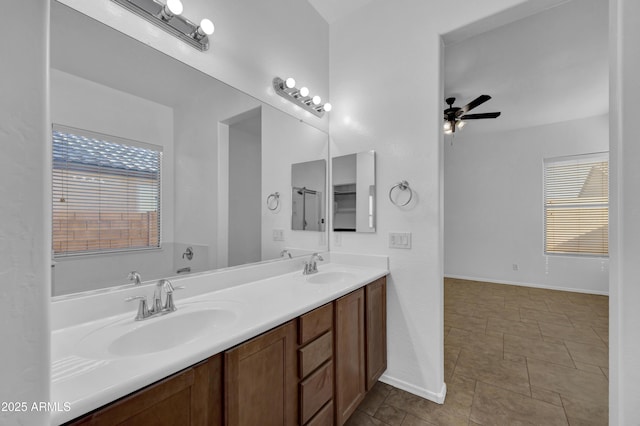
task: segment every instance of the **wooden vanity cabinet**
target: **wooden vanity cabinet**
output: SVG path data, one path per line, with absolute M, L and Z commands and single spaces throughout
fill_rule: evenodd
M 335 301 L 335 390 L 336 424 L 340 426 L 344 424 L 364 398 L 366 392 L 365 359 L 365 290 L 361 288 Z
M 299 424 L 315 426 L 333 426 L 334 369 L 333 356 L 333 327 L 334 303 L 328 303 L 298 318 L 298 341 L 300 345 L 298 350 L 299 390 Z
M 387 368 L 386 323 L 386 277 L 383 277 L 335 301 L 335 364 L 336 368 L 335 377 L 335 422 L 337 426 L 342 426 L 353 413 L 368 392 Z
M 382 277 L 375 281 L 365 287 L 366 331 L 366 391 L 370 390 L 387 368 L 387 344 L 386 321 L 387 316 L 386 305 L 386 277 Z
M 217 355 L 194 366 L 184 370 L 82 417 L 66 424 L 71 425 L 102 425 L 106 426 L 151 424 L 161 426 L 190 425 L 194 426 L 207 425 L 222 426 L 222 355 Z
M 224 356 L 225 370 L 224 388 L 225 424 L 229 426 L 280 426 L 297 425 L 298 401 L 297 387 L 296 336 L 296 324 L 294 320 L 261 335 L 225 352 Z

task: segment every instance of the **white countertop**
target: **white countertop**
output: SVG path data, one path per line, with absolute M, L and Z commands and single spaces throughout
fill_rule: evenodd
M 326 284 L 312 284 L 298 271 L 240 284 L 193 296 L 185 291 L 186 298 L 180 298 L 180 291 L 174 294 L 177 311 L 161 317 L 134 322 L 136 304 L 128 305 L 128 312 L 63 327 L 51 332 L 52 368 L 51 401 L 70 407 L 70 411 L 57 411 L 52 414 L 52 424 L 60 424 L 89 412 L 234 346 L 299 316 L 388 274 L 386 261 L 373 266 L 357 266 L 340 263 L 319 263 L 319 272 L 346 271 L 349 278 Z M 199 337 L 169 349 L 136 356 L 115 356 L 102 349 L 94 341 L 96 333 L 105 329 L 116 330 L 120 327 L 129 330 L 180 315 L 185 315 L 203 305 L 235 312 L 233 320 L 225 325 L 210 325 Z M 207 280 L 207 274 L 192 278 L 200 285 Z M 178 285 L 189 286 L 189 278 L 183 278 Z M 220 277 L 212 272 L 210 280 Z

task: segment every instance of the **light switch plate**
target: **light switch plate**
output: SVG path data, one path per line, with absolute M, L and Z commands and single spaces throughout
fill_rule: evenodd
M 274 229 L 272 232 L 273 241 L 284 241 L 284 231 L 281 229 Z
M 411 249 L 411 232 L 390 232 L 389 235 L 389 247 L 392 248 Z

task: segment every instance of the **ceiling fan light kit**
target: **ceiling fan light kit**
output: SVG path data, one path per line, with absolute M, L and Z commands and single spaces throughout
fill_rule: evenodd
M 497 112 L 474 114 L 466 114 L 471 110 L 486 102 L 492 98 L 488 95 L 482 95 L 462 107 L 454 107 L 455 97 L 448 97 L 445 102 L 449 105 L 444 111 L 444 123 L 443 127 L 445 134 L 451 134 L 465 126 L 465 120 L 476 119 L 482 119 L 495 118 L 499 117 L 501 113 Z

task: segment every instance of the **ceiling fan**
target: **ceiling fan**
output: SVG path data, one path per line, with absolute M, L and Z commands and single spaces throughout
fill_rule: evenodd
M 445 134 L 455 133 L 456 129 L 461 129 L 465 124 L 465 120 L 496 118 L 500 116 L 501 112 L 497 112 L 474 114 L 468 114 L 466 113 L 491 99 L 490 95 L 481 95 L 463 107 L 454 107 L 455 97 L 450 97 L 445 100 L 449 107 L 444 110 L 444 128 Z

